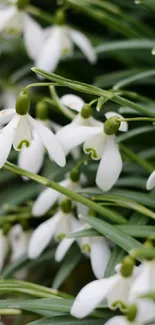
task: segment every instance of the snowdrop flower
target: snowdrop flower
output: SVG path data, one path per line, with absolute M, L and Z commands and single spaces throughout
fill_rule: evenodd
M 104 325 L 143 325 L 149 322 L 149 323 L 153 320 L 155 319 L 155 305 L 153 301 L 146 299 L 136 300 L 136 305 L 129 306 L 129 310 L 127 314 L 127 317 L 123 316 L 116 316 L 108 320 Z
M 86 237 L 84 238 L 80 238 L 77 240 L 75 239 L 65 238 L 61 241 L 56 250 L 55 257 L 56 261 L 58 262 L 62 261 L 62 260 L 74 242 L 77 241 L 78 244 L 83 254 L 90 258 L 92 270 L 96 278 L 100 279 L 103 278 L 107 264 L 109 260 L 111 253 L 109 247 L 105 238 L 101 237 Z M 79 220 L 75 220 L 72 231 L 78 231 L 90 228 L 89 225 L 82 225 L 82 224 Z
M 155 171 L 153 171 L 149 177 L 147 181 L 146 186 L 147 190 L 152 190 L 155 186 Z
M 65 22 L 64 12 L 59 9 L 56 15 L 57 24 L 51 27 L 44 29 L 44 39 L 43 44 L 38 53 L 37 50 L 34 56 L 35 61 L 35 65 L 39 68 L 41 68 L 51 72 L 55 70 L 61 58 L 67 54 L 72 53 L 73 49 L 73 44 L 75 44 L 83 53 L 89 62 L 93 65 L 96 61 L 96 55 L 91 43 L 87 37 L 82 33 L 78 31 L 71 28 L 64 24 Z M 29 29 L 28 39 L 32 39 L 32 29 Z
M 4 124 L 11 120 L 0 132 L 0 148 L 1 152 L 0 163 L 0 167 L 2 167 L 7 159 L 8 156 L 11 150 L 12 144 L 15 150 L 20 151 L 25 147 L 29 147 L 33 139 L 34 130 L 40 138 L 43 144 L 47 150 L 50 156 L 59 166 L 63 167 L 65 164 L 65 158 L 63 150 L 58 140 L 54 134 L 48 128 L 44 126 L 41 122 L 34 119 L 28 114 L 29 106 L 29 100 L 27 94 L 21 92 L 17 99 L 16 105 L 16 109 L 7 109 L 0 112 L 0 124 Z
M 139 296 L 147 293 L 151 291 L 155 290 L 155 276 L 154 278 L 155 270 L 155 259 L 148 261 L 150 260 L 143 261 L 139 267 L 138 268 L 138 277 L 133 281 L 130 292 L 130 298 L 133 299 Z
M 109 308 L 114 309 L 118 307 L 122 310 L 126 310 L 128 302 L 128 298 L 130 287 L 132 283 L 135 272 L 136 271 L 132 272 L 134 265 L 133 261 L 128 260 L 123 261 L 127 261 L 121 265 L 117 265 L 116 268 L 117 273 L 111 277 L 102 279 L 96 280 L 88 284 L 80 291 L 75 300 L 72 306 L 71 311 L 72 316 L 79 318 L 83 318 L 90 314 L 94 309 L 100 305 L 106 297 Z
M 23 231 L 22 227 L 20 224 L 16 224 L 18 225 L 13 226 L 9 234 L 9 239 L 11 247 L 11 262 L 15 262 L 25 254 L 27 254 L 28 245 L 31 233 L 30 231 Z M 27 270 L 25 268 L 16 272 L 16 278 L 20 279 L 24 279 L 25 278 L 27 274 Z
M 12 33 L 18 33 L 22 31 L 23 27 L 23 21 L 24 15 L 23 11 L 19 10 L 18 5 L 20 1 L 16 0 L 18 1 L 12 1 L 12 4 L 10 5 L 0 5 L 0 32 L 6 31 Z
M 8 252 L 8 240 L 7 236 L 3 234 L 3 230 L 1 228 L 0 230 L 0 249 L 1 247 L 0 256 L 0 272 L 2 271 L 4 264 L 6 256 Z
M 61 240 L 63 238 L 71 231 L 72 227 L 72 222 L 74 222 L 74 216 L 72 210 L 72 204 L 70 200 L 65 200 L 61 202 L 61 207 L 58 211 L 53 217 L 42 223 L 39 227 L 34 230 L 30 239 L 28 251 L 28 256 L 30 259 L 34 259 L 38 257 L 48 245 L 51 241 L 53 237 L 57 240 Z

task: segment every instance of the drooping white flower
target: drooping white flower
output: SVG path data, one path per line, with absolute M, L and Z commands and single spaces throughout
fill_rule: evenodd
M 8 237 L 3 234 L 3 230 L 1 228 L 0 230 L 0 272 L 2 271 L 4 264 L 6 256 L 8 252 Z
M 34 130 L 40 138 L 43 144 L 47 150 L 49 155 L 56 163 L 62 167 L 65 165 L 65 158 L 63 150 L 58 140 L 54 134 L 48 128 L 44 126 L 41 122 L 34 119 L 28 114 L 22 115 L 17 114 L 14 109 L 7 109 L 0 112 L 0 124 L 5 124 L 10 118 L 11 120 L 0 132 L 0 148 L 1 152 L 0 163 L 0 167 L 2 167 L 7 159 L 11 149 L 13 143 L 14 149 L 20 151 L 25 147 L 29 147 L 33 138 L 33 134 Z
M 153 171 L 149 177 L 147 181 L 146 186 L 147 190 L 152 190 L 155 186 L 155 171 Z
M 150 261 L 148 260 L 142 262 L 138 269 L 138 277 L 136 277 L 132 284 L 130 292 L 130 299 L 132 299 L 136 298 L 141 295 L 148 293 L 155 290 L 155 275 L 154 277 L 155 271 L 155 261 L 154 259 Z
M 12 5 L 1 5 L 0 8 L 0 32 L 6 31 L 9 33 L 18 33 L 22 31 L 23 27 L 23 21 L 24 15 L 23 11 L 18 10 L 15 3 L 14 5 L 12 2 Z
M 39 227 L 34 230 L 30 239 L 28 250 L 28 256 L 30 259 L 34 259 L 38 257 L 48 245 L 51 241 L 54 236 L 55 241 L 56 240 L 60 240 L 64 237 L 71 231 L 72 227 L 72 223 L 74 219 L 74 216 L 72 212 L 66 213 L 65 213 L 60 209 L 55 215 L 46 221 L 42 223 Z
M 79 318 L 83 318 L 90 314 L 94 309 L 100 305 L 106 297 L 109 308 L 114 309 L 118 307 L 122 310 L 126 310 L 128 302 L 128 298 L 130 287 L 132 283 L 134 277 L 134 273 L 127 277 L 123 276 L 120 271 L 120 266 L 116 266 L 117 273 L 109 278 L 99 279 L 101 280 L 96 280 L 86 285 L 79 293 L 75 299 L 71 309 L 71 314 L 75 317 Z
M 154 302 L 148 299 L 140 299 L 136 301 L 136 305 L 137 311 L 135 317 L 136 318 L 132 321 L 130 321 L 124 316 L 116 316 L 108 320 L 104 325 L 144 325 L 149 322 L 149 323 L 155 319 L 155 306 Z
M 27 29 L 27 33 L 25 33 L 26 37 L 24 38 L 29 41 L 25 41 L 30 57 L 35 60 L 35 65 L 39 68 L 41 68 L 51 72 L 55 70 L 60 60 L 64 55 L 72 53 L 73 48 L 73 44 L 79 47 L 79 48 L 83 53 L 90 63 L 93 64 L 96 62 L 96 55 L 94 50 L 89 40 L 84 34 L 65 25 L 54 25 L 43 30 L 43 41 L 39 51 L 33 50 L 33 54 L 31 46 L 33 43 L 33 38 L 34 36 L 32 32 L 32 28 Z M 37 37 L 37 28 L 40 28 L 39 24 L 36 24 L 36 30 L 35 34 Z M 39 30 L 38 35 L 42 34 Z
M 11 262 L 15 262 L 16 261 L 24 255 L 27 254 L 28 245 L 31 233 L 30 231 L 23 231 L 23 230 L 20 224 L 16 224 L 18 225 L 13 226 L 9 233 L 9 239 L 11 247 Z M 26 277 L 27 273 L 27 269 L 25 268 L 16 272 L 15 276 L 19 279 L 23 279 Z

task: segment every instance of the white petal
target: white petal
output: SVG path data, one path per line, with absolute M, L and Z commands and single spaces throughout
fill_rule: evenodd
M 122 168 L 122 162 L 121 155 L 120 155 L 118 147 L 115 141 L 115 136 L 108 136 L 103 156 L 99 165 L 96 178 L 96 183 L 101 190 L 105 191 L 109 191 L 113 186 L 117 180 L 121 172 Z
M 32 139 L 32 134 L 31 127 L 28 118 L 27 114 L 22 116 L 17 114 L 17 116 L 19 119 L 19 120 L 16 131 L 13 142 L 14 149 L 18 151 L 19 151 L 26 147 L 29 147 Z
M 0 273 L 2 270 L 4 265 L 6 254 L 7 256 L 8 248 L 8 239 L 7 237 L 3 235 L 3 232 L 1 228 L 0 230 Z
M 59 214 L 56 214 L 55 216 L 44 222 L 37 228 L 34 231 L 30 239 L 28 250 L 28 256 L 30 259 L 34 259 L 40 256 L 40 255 L 43 251 L 48 245 L 52 239 L 53 235 L 54 235 L 57 224 L 59 221 Z
M 6 124 L 9 123 L 15 114 L 15 109 L 5 109 L 1 111 L 0 112 L 0 125 Z
M 60 216 L 60 220 L 55 232 L 55 239 L 58 240 L 62 239 L 63 237 L 68 235 L 69 231 L 70 233 L 72 229 L 72 222 L 73 214 L 71 213 L 64 213 L 60 210 L 59 212 Z
M 76 239 L 65 238 L 63 239 L 62 239 L 57 248 L 55 254 L 55 260 L 58 262 L 62 261 L 64 257 L 68 251 L 69 249 L 72 245 L 75 240 Z
M 105 115 L 105 116 L 107 119 L 114 116 L 118 116 L 119 118 L 123 119 L 125 118 L 121 115 L 115 112 L 107 112 Z M 126 122 L 121 122 L 121 124 L 119 128 L 119 131 L 126 132 L 128 131 L 128 123 Z
M 146 184 L 146 189 L 149 190 L 153 189 L 155 186 L 155 171 L 153 171 L 149 177 Z
M 30 232 L 24 232 L 21 226 L 22 225 L 16 224 L 18 225 L 13 226 L 9 234 L 9 238 L 11 246 L 11 261 L 13 262 L 20 258 L 23 255 L 27 253 L 27 249 L 30 236 Z
M 115 276 L 108 278 L 94 281 L 86 285 L 79 293 L 75 299 L 71 309 L 71 315 L 78 318 L 83 318 L 90 314 L 96 307 L 100 305 L 102 301 L 106 298 L 108 292 L 114 285 L 117 280 L 117 276 Z
M 12 6 L 8 7 L 0 9 L 0 32 L 4 30 L 2 29 L 5 29 L 7 26 L 12 17 L 16 14 L 16 8 Z
M 87 37 L 82 33 L 76 30 L 70 29 L 70 31 L 71 37 L 73 41 L 80 49 L 91 64 L 92 64 L 96 63 L 97 59 L 95 52 L 91 43 Z
M 105 271 L 107 265 L 111 254 L 110 250 L 105 238 L 101 238 L 97 237 L 98 238 L 92 238 L 91 251 L 90 256 L 92 268 L 96 278 L 100 279 L 103 278 Z
M 102 129 L 102 132 L 100 134 L 96 135 L 95 136 L 88 139 L 84 144 L 83 149 L 86 154 L 91 154 L 91 158 L 95 160 L 101 159 L 102 155 L 103 156 L 105 145 L 105 140 L 106 138 Z
M 43 45 L 43 41 L 44 37 L 43 30 L 39 24 L 33 19 L 29 16 L 30 15 L 25 14 L 24 19 L 24 40 L 27 51 L 31 59 L 36 60 L 36 59 L 38 56 Z
M 57 191 L 56 190 L 49 188 L 47 188 L 43 191 L 42 191 L 34 203 L 32 210 L 32 215 L 38 217 L 44 215 L 54 204 L 60 197 L 62 195 Z M 65 187 L 68 183 L 69 182 L 65 180 L 65 181 L 60 182 L 60 186 L 61 185 Z
M 136 302 L 138 308 L 138 312 L 136 318 L 136 322 L 139 324 L 147 323 L 152 321 L 155 320 L 155 305 L 154 301 L 153 301 L 149 299 L 138 299 Z
M 55 70 L 57 66 L 61 56 L 62 45 L 62 39 L 63 29 L 64 28 L 55 26 L 51 30 L 51 34 L 45 41 L 40 50 L 38 57 L 36 61 L 36 65 L 37 67 L 51 72 Z
M 78 111 L 76 112 L 81 112 L 81 110 L 85 103 L 81 97 L 71 94 L 69 94 L 62 96 L 60 99 L 61 103 L 66 106 L 73 110 Z
M 40 139 L 40 138 L 36 132 L 34 132 L 33 135 L 33 139 L 29 148 L 24 148 L 19 154 L 18 163 L 19 167 L 24 169 L 33 173 L 38 173 L 42 166 L 44 158 L 44 147 Z M 24 177 L 22 177 L 25 179 L 28 179 Z
M 96 127 L 75 126 L 75 127 L 70 124 L 65 126 L 56 134 L 56 135 L 63 148 L 66 155 L 74 148 L 82 143 L 94 135 L 99 133 L 100 132 L 100 128 Z
M 57 138 L 53 133 L 53 132 L 46 127 L 42 122 L 34 120 L 33 118 L 29 116 L 29 119 L 31 123 L 41 139 L 44 145 L 47 150 L 51 160 L 52 158 L 59 166 L 64 167 L 66 161 L 64 153 L 60 143 L 59 142 Z
M 18 118 L 16 115 L 7 126 L 4 127 L 0 132 L 0 153 L 1 151 L 0 160 L 0 169 L 3 166 L 7 159 L 11 149 L 14 137 L 16 130 L 16 129 L 18 122 Z
M 129 325 L 129 324 L 129 323 L 125 317 L 123 316 L 116 316 L 110 319 L 105 323 L 103 324 L 106 325 Z M 131 325 L 135 325 L 132 323 L 130 323 Z
M 131 285 L 132 281 L 132 277 L 125 278 L 118 274 L 117 275 L 117 281 L 113 287 L 112 290 L 109 291 L 107 295 L 107 299 L 109 308 L 114 309 L 118 308 L 122 311 L 126 310 L 126 307 L 128 303 L 129 296 L 129 292 Z

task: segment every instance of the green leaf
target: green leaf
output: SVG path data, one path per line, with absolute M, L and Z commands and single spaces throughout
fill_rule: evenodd
M 95 325 L 103 325 L 103 320 L 105 320 L 108 318 L 106 317 L 102 319 L 100 319 L 90 318 L 81 320 L 74 318 L 70 316 L 60 316 L 56 317 L 52 317 L 35 321 L 27 324 L 30 325 L 56 325 L 54 324 L 61 325 L 94 325 L 95 322 Z
M 125 250 L 125 251 L 130 252 L 131 249 L 141 247 L 141 243 L 129 236 L 125 233 L 119 229 L 114 226 L 107 223 L 106 222 L 91 216 L 87 217 L 83 217 L 81 218 L 85 221 L 96 230 L 111 240 L 116 244 Z
M 52 285 L 52 288 L 57 289 L 61 286 L 70 275 L 72 272 L 76 267 L 80 261 L 82 255 L 79 249 L 76 245 L 73 245 L 66 256 L 65 256 L 64 260 L 57 273 Z
M 124 141 L 132 138 L 138 135 L 146 133 L 155 131 L 155 127 L 150 125 L 148 126 L 144 126 L 136 128 L 133 129 L 123 134 L 117 136 L 117 143 L 120 143 Z

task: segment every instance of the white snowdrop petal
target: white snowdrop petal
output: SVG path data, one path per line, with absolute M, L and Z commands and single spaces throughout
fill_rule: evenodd
M 2 32 L 7 26 L 10 20 L 16 13 L 16 8 L 12 6 L 4 8 L 0 8 L 0 32 Z
M 87 37 L 82 33 L 76 30 L 72 29 L 70 29 L 70 34 L 74 44 L 76 44 L 80 49 L 91 64 L 95 64 L 97 60 L 97 59 L 94 48 L 93 47 L 91 43 Z
M 19 167 L 24 169 L 33 173 L 38 173 L 42 166 L 44 158 L 44 147 L 40 139 L 40 138 L 36 132 L 34 132 L 33 135 L 33 139 L 29 148 L 25 148 L 19 153 L 18 162 Z M 23 177 L 23 179 L 28 179 L 25 177 Z
M 146 184 L 146 189 L 148 190 L 152 190 L 155 186 L 155 171 L 153 171 L 149 177 Z
M 105 115 L 105 116 L 107 119 L 114 116 L 118 116 L 119 118 L 123 119 L 125 118 L 121 115 L 115 112 L 107 112 Z M 128 123 L 124 121 L 125 122 L 121 122 L 121 124 L 119 128 L 119 131 L 126 132 L 128 131 Z
M 101 159 L 102 155 L 103 156 L 105 145 L 105 136 L 103 132 L 101 133 L 96 135 L 88 139 L 84 144 L 83 149 L 86 154 L 91 154 L 91 158 L 95 160 Z
M 15 114 L 18 116 L 19 120 L 16 130 L 15 137 L 14 135 L 13 145 L 14 149 L 18 151 L 22 150 L 22 149 L 30 146 L 32 138 L 32 134 L 31 127 L 29 122 L 28 117 L 27 115 L 22 115 Z
M 76 112 L 81 112 L 81 110 L 85 103 L 81 97 L 71 94 L 67 94 L 65 95 L 60 98 L 60 102 L 64 105 L 68 107 L 73 110 L 78 111 Z
M 70 124 L 65 126 L 56 134 L 56 135 L 63 148 L 66 155 L 74 148 L 84 142 L 88 139 L 94 135 L 99 133 L 101 128 L 97 127 L 78 126 L 74 126 Z
M 129 325 L 129 323 L 126 318 L 123 316 L 116 316 L 110 319 L 105 323 L 103 324 L 106 325 Z M 130 323 L 132 325 L 134 325 L 134 323 Z
M 18 225 L 13 226 L 9 234 L 9 238 L 11 246 L 11 261 L 13 262 L 20 258 L 23 255 L 27 253 L 27 249 L 30 236 L 30 232 L 26 231 L 28 232 L 23 231 L 23 230 L 20 224 L 16 224 Z
M 48 245 L 52 239 L 53 236 L 58 222 L 59 222 L 59 214 L 56 214 L 55 216 L 48 220 L 44 222 L 37 228 L 33 232 L 29 242 L 28 251 L 28 256 L 30 259 L 34 259 L 40 256 L 43 251 Z
M 48 33 L 48 37 L 45 41 L 43 45 L 40 50 L 38 57 L 35 64 L 36 64 L 37 67 L 51 72 L 55 70 L 59 62 L 61 56 L 62 44 L 63 31 L 63 27 L 60 27 L 56 26 L 51 28 L 51 35 L 49 35 L 49 30 Z
M 114 309 L 116 309 L 118 306 L 122 311 L 126 310 L 126 306 L 128 303 L 129 292 L 131 284 L 132 277 L 125 278 L 118 274 L 117 275 L 117 281 L 113 287 L 112 290 L 108 292 L 107 297 L 108 304 L 109 308 Z M 113 306 L 113 304 L 117 304 L 117 306 Z
M 8 125 L 3 128 L 0 132 L 0 153 L 1 151 L 0 160 L 0 169 L 3 166 L 6 161 L 11 150 L 12 145 L 18 122 L 18 118 L 15 116 L 10 122 Z
M 77 296 L 74 301 L 71 310 L 71 315 L 78 318 L 83 318 L 90 314 L 95 308 L 101 304 L 101 303 L 105 298 L 108 292 L 114 285 L 117 280 L 117 279 L 116 275 L 112 277 L 94 281 L 88 284 L 83 288 L 82 289 Z
M 15 114 L 15 109 L 5 109 L 1 111 L 0 112 L 0 126 L 4 124 L 5 124 L 9 123 Z
M 62 261 L 64 257 L 72 245 L 74 243 L 75 239 L 65 238 L 63 239 L 62 239 L 57 248 L 55 254 L 55 260 L 58 262 Z
M 28 15 L 26 13 L 24 16 L 24 40 L 25 46 L 29 55 L 31 59 L 36 60 L 39 54 L 42 47 L 44 36 L 43 30 L 39 24 L 33 19 Z
M 118 147 L 115 141 L 115 136 L 108 136 L 103 156 L 99 165 L 97 172 L 96 179 L 96 183 L 99 188 L 104 191 L 109 191 L 113 186 L 117 180 L 121 172 L 122 168 L 122 162 L 121 155 L 120 155 Z
M 71 232 L 72 229 L 71 228 L 72 223 L 71 222 L 73 215 L 72 213 L 64 213 L 60 210 L 59 212 L 60 216 L 60 221 L 58 227 L 56 229 L 55 234 L 55 238 L 56 240 L 60 240 L 61 237 L 67 236 L 69 232 Z
M 91 261 L 92 269 L 96 277 L 96 278 L 100 279 L 104 277 L 105 270 L 109 260 L 111 253 L 108 245 L 105 238 L 101 238 L 97 237 L 98 238 L 92 238 L 91 248 L 90 257 Z
M 58 138 L 54 135 L 52 131 L 47 128 L 42 122 L 34 120 L 33 118 L 29 116 L 29 118 L 30 122 L 38 134 L 40 138 L 48 152 L 50 159 L 53 159 L 59 166 L 64 167 L 66 162 L 66 161 L 63 149 L 60 143 L 59 142 Z
M 136 321 L 138 324 L 149 323 L 154 320 L 155 320 L 155 302 L 150 299 L 139 299 L 135 301 L 138 308 L 138 312 L 136 317 Z

